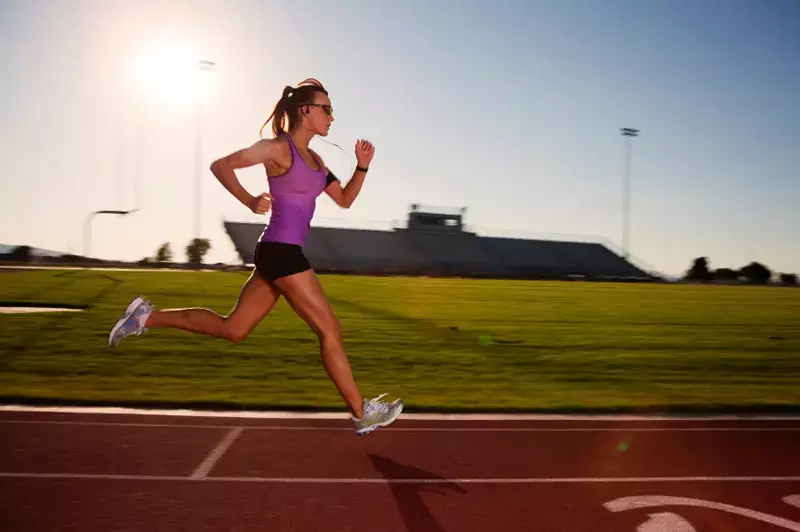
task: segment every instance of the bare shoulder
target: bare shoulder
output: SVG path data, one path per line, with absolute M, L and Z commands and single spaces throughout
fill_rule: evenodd
M 284 150 L 282 145 L 284 142 L 280 139 L 260 139 L 251 145 L 245 148 L 238 150 L 215 161 L 212 165 L 218 165 L 223 164 L 233 169 L 243 168 L 253 166 L 259 164 L 270 164 L 282 158 Z

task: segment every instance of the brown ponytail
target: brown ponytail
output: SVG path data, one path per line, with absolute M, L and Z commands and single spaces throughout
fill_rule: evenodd
M 272 113 L 262 126 L 259 133 L 262 137 L 263 130 L 272 119 L 272 131 L 274 136 L 277 137 L 286 130 L 284 120 L 288 119 L 288 130 L 292 130 L 299 121 L 299 110 L 305 103 L 313 103 L 314 96 L 317 92 L 321 92 L 327 95 L 328 93 L 321 83 L 317 80 L 313 78 L 309 78 L 299 83 L 296 87 L 286 86 L 281 97 L 276 104 Z

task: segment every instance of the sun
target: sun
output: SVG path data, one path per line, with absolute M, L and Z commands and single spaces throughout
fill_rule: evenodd
M 163 104 L 172 105 L 188 102 L 195 102 L 205 89 L 205 74 L 213 64 L 208 61 L 202 61 L 188 46 L 175 41 L 149 42 L 145 50 L 139 55 L 136 67 L 136 78 L 143 91 Z

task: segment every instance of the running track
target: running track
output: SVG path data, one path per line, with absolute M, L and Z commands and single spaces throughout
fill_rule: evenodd
M 4 531 L 256 531 L 596 531 L 655 532 L 800 530 L 800 418 L 710 419 L 536 417 L 479 419 L 405 415 L 393 426 L 359 438 L 341 416 L 259 416 L 62 412 L 0 408 L 0 529 Z

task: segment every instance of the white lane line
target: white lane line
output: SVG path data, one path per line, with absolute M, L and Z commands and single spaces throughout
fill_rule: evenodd
M 136 480 L 157 481 L 191 481 L 191 477 L 179 476 L 151 475 L 117 474 L 93 474 L 71 473 L 29 473 L 7 472 L 0 472 L 0 478 L 21 479 L 55 479 L 78 480 L 115 480 L 132 481 Z
M 520 478 L 414 478 L 396 479 L 374 478 L 299 478 L 245 477 L 209 477 L 205 480 L 228 482 L 297 483 L 348 484 L 505 484 L 539 484 L 562 483 L 638 483 L 683 482 L 756 482 L 779 481 L 800 481 L 800 476 L 728 477 L 714 477 L 695 476 L 691 477 L 542 477 Z
M 469 421 L 563 420 L 572 421 L 710 421 L 733 420 L 758 421 L 800 421 L 799 415 L 710 415 L 676 416 L 654 415 L 590 415 L 536 414 L 470 414 L 404 413 L 402 419 L 444 421 L 458 420 Z M 324 419 L 347 420 L 347 414 L 339 412 L 297 412 L 275 411 L 204 411 L 184 409 L 143 409 L 120 407 L 74 407 L 7 405 L 0 405 L 0 412 L 19 412 L 89 414 L 122 414 L 164 416 L 210 417 L 268 419 Z
M 382 429 L 383 431 L 402 432 L 559 432 L 712 432 L 800 432 L 800 427 L 635 427 L 615 426 L 593 427 L 442 427 L 398 427 L 394 426 Z M 17 420 L 0 420 L 0 425 L 59 425 L 156 428 L 222 429 L 231 429 L 231 425 L 197 424 L 146 423 L 124 422 L 83 421 Z M 323 426 L 242 426 L 250 430 L 279 431 L 333 431 L 352 432 L 353 428 L 347 427 Z
M 180 476 L 108 474 L 52 473 L 22 473 L 0 472 L 0 478 L 94 480 L 126 480 L 216 482 L 301 484 L 540 484 L 563 483 L 655 483 L 720 482 L 800 482 L 800 476 L 698 476 L 676 477 L 540 477 L 518 478 L 395 478 L 391 479 L 379 478 L 323 478 L 263 477 L 221 477 L 207 476 L 199 478 Z
M 192 479 L 201 479 L 206 478 L 209 472 L 243 431 L 243 427 L 237 427 L 230 430 L 198 467 L 191 476 Z

